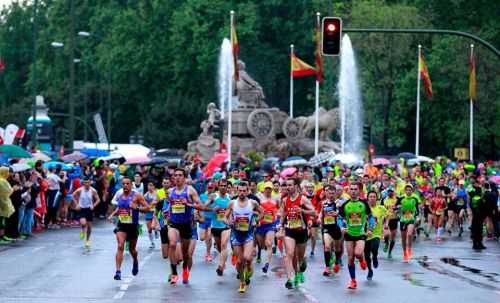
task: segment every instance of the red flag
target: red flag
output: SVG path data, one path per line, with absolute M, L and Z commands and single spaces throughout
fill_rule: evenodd
M 432 99 L 433 95 L 432 85 L 429 73 L 424 60 L 423 55 L 420 55 L 420 59 L 419 70 L 424 83 L 425 91 L 429 99 Z
M 317 81 L 322 81 L 323 79 L 323 67 L 321 53 L 321 28 L 319 20 L 317 23 L 315 36 L 316 48 L 315 52 L 316 70 L 316 77 Z
M 3 58 L 0 58 L 0 72 L 4 71 L 6 67 L 6 66 L 5 62 Z
M 477 93 L 476 74 L 476 67 L 475 58 L 473 54 L 471 54 L 469 62 L 469 98 L 474 101 L 477 99 Z
M 22 139 L 24 137 L 25 133 L 25 129 L 19 128 L 16 133 L 15 136 L 15 138 L 20 139 Z
M 292 77 L 302 77 L 306 76 L 317 75 L 316 69 L 315 69 L 311 66 L 298 58 L 295 54 L 292 53 L 291 58 Z

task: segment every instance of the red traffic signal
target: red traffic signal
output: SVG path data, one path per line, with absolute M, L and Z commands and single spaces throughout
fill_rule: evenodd
M 342 19 L 338 17 L 324 17 L 322 21 L 322 54 L 325 56 L 336 56 L 340 55 L 341 42 L 342 32 Z

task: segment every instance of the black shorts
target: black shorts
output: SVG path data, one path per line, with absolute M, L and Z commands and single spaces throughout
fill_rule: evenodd
M 399 219 L 395 218 L 397 219 L 390 219 L 388 222 L 388 226 L 391 231 L 393 231 L 397 229 L 398 225 Z
M 86 219 L 87 222 L 92 222 L 93 220 L 93 211 L 89 208 L 81 208 L 79 212 L 78 213 L 78 218 L 81 219 L 83 218 Z
M 340 240 L 342 236 L 341 230 L 339 226 L 335 224 L 331 224 L 329 225 L 324 225 L 322 231 L 323 234 L 328 234 L 335 240 Z
M 320 227 L 319 223 L 315 222 L 316 223 L 312 223 L 311 227 L 314 228 L 316 228 Z
M 408 222 L 404 222 L 406 223 L 400 222 L 400 231 L 406 231 L 409 225 L 414 225 L 415 223 L 415 221 L 412 221 Z
M 165 226 L 160 229 L 160 234 L 161 244 L 166 245 L 170 244 L 169 243 L 168 228 L 168 226 Z
M 212 226 L 211 230 L 211 234 L 212 232 L 213 237 L 220 238 L 223 231 L 228 230 L 229 230 L 229 227 L 221 228 L 213 228 Z
M 308 234 L 306 229 L 290 229 L 286 228 L 285 231 L 285 236 L 294 239 L 296 242 L 296 244 L 303 244 L 307 242 L 308 238 Z
M 119 232 L 123 232 L 126 233 L 126 241 L 128 241 L 137 240 L 139 235 L 138 224 L 131 224 L 123 223 L 119 222 L 115 230 L 115 233 Z
M 423 209 L 424 214 L 424 218 L 426 218 L 427 219 L 429 214 L 431 214 L 431 211 L 429 206 L 427 205 L 425 205 Z
M 345 241 L 354 241 L 354 242 L 362 240 L 366 240 L 366 235 L 356 236 L 349 235 L 348 233 L 345 233 L 344 238 Z
M 179 231 L 180 237 L 182 239 L 187 240 L 191 240 L 192 238 L 192 228 L 191 223 L 178 223 L 170 222 L 169 225 L 169 227 L 175 229 Z

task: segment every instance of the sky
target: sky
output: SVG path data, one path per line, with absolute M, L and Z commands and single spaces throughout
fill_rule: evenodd
M 5 4 L 9 4 L 13 2 L 15 0 L 0 0 L 0 8 L 4 6 Z

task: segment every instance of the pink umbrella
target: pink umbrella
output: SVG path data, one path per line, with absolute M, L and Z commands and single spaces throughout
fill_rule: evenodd
M 500 175 L 494 175 L 496 176 L 492 176 L 490 177 L 490 181 L 496 183 L 496 184 L 500 184 Z
M 125 164 L 140 164 L 149 162 L 151 160 L 148 156 L 144 155 L 138 155 L 140 156 L 135 156 L 127 158 Z
M 389 165 L 391 164 L 390 160 L 383 158 L 376 158 L 372 160 L 372 164 L 375 166 L 385 165 Z
M 280 174 L 280 175 L 282 178 L 286 178 L 294 174 L 297 170 L 295 167 L 287 167 L 289 168 L 285 168 Z

